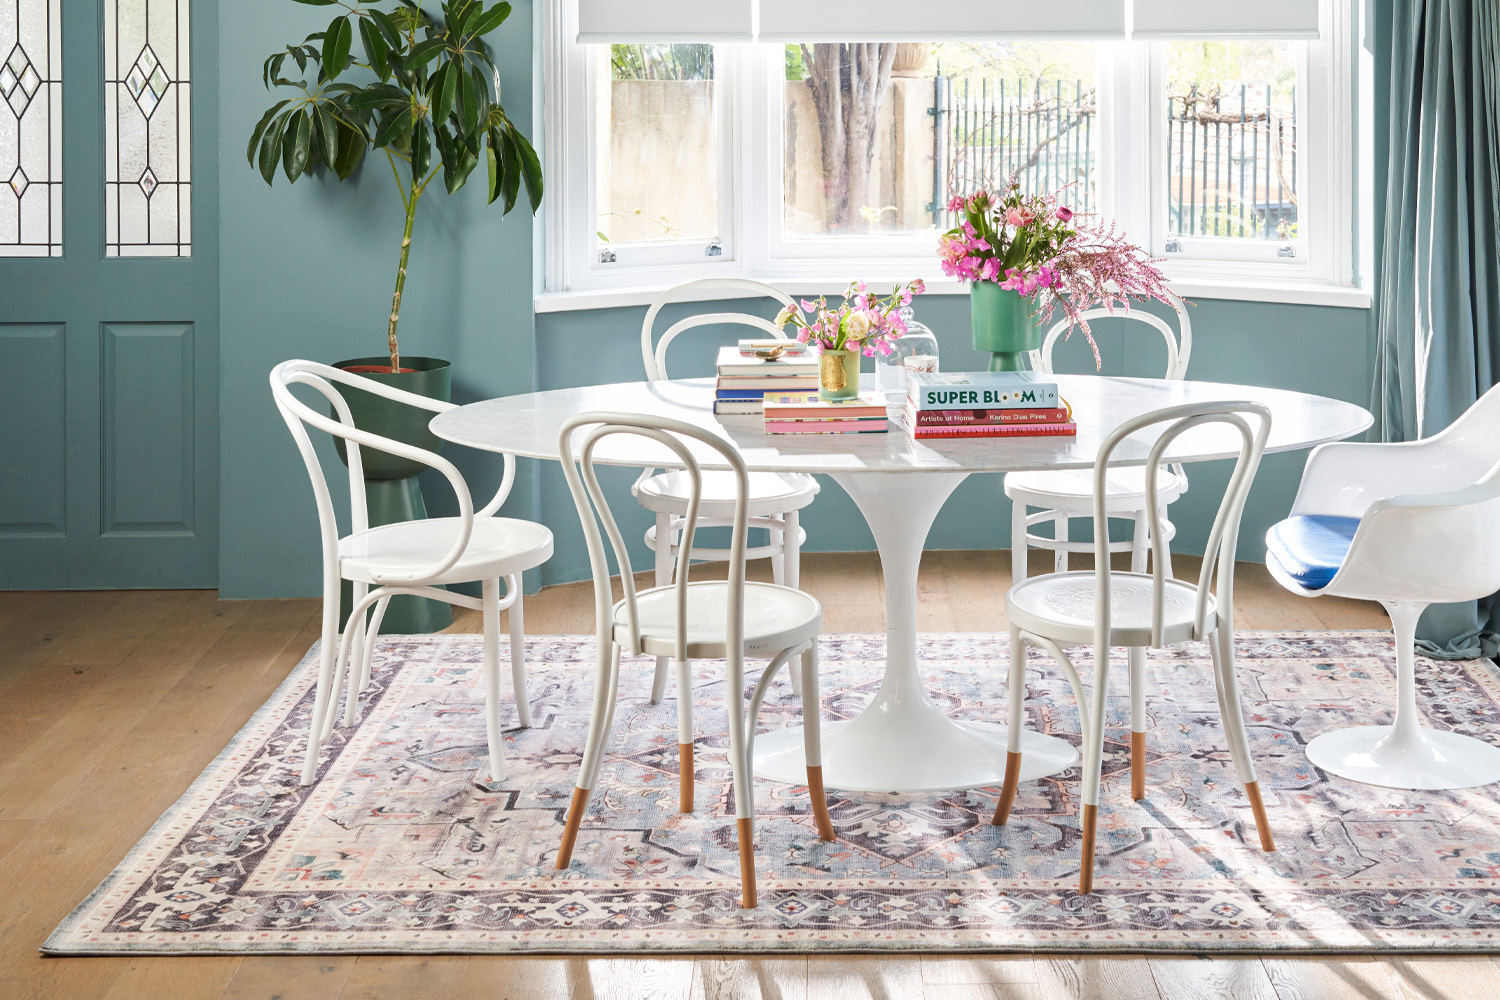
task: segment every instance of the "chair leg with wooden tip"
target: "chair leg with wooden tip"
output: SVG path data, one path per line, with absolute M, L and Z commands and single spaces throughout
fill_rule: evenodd
M 1268 853 L 1275 852 L 1276 848 L 1265 811 L 1257 781 L 1253 780 L 1245 784 L 1245 792 L 1250 803 L 1261 845 L 1263 851 Z
M 1145 797 L 1145 770 L 1146 748 L 1146 733 L 1138 731 L 1131 731 L 1131 796 L 1134 801 L 1142 801 Z
M 755 909 L 758 903 L 754 853 L 754 826 L 752 817 L 742 817 L 737 819 L 737 832 L 742 884 L 742 909 Z
M 1001 826 L 1006 825 L 1017 794 L 1021 765 L 1022 753 L 1013 751 L 1007 753 L 1006 766 L 1002 792 L 992 819 L 992 825 Z
M 694 783 L 695 779 L 694 744 L 690 743 L 679 743 L 679 812 L 690 815 L 694 809 Z
M 1131 769 L 1131 798 L 1140 802 L 1145 796 L 1146 735 L 1145 730 L 1145 697 L 1147 662 L 1145 647 L 1130 647 L 1128 658 L 1131 725 L 1130 755 Z
M 695 778 L 692 670 L 692 661 L 674 661 L 676 676 L 676 692 L 680 779 L 679 808 L 681 813 L 692 813 L 694 808 L 694 782 Z
M 746 707 L 736 699 L 728 706 L 729 738 L 728 756 L 731 764 L 733 787 L 732 792 L 737 824 L 742 886 L 742 907 L 748 909 L 757 907 L 757 895 L 754 852 L 754 806 L 752 744 L 750 737 L 755 721 L 753 714 L 747 718 Z M 743 661 L 731 655 L 726 668 L 726 689 L 731 692 L 744 691 Z
M 1082 826 L 1082 845 L 1079 880 L 1079 893 L 1085 895 L 1092 893 L 1094 877 L 1095 853 L 1095 843 L 1097 827 L 1097 805 L 1085 805 L 1083 809 Z
M 555 865 L 559 871 L 568 868 L 578 832 L 593 789 L 596 785 L 614 713 L 621 651 L 618 645 L 602 635 L 599 640 L 599 659 L 596 676 L 595 698 L 579 773 Z
M 571 857 L 584 813 L 586 812 L 591 793 L 589 788 L 575 787 L 563 835 L 560 844 L 555 864 L 556 870 L 565 870 L 570 866 Z
M 821 707 L 819 677 L 818 646 L 816 638 L 804 653 L 793 660 L 790 673 L 801 676 L 800 686 L 804 726 L 804 752 L 807 765 L 808 789 L 815 821 L 821 841 L 831 842 L 836 839 L 828 807 L 821 762 Z
M 1019 630 L 1012 627 L 1010 634 L 1010 657 L 1007 679 L 1008 707 L 1007 727 L 1008 749 L 1002 794 L 992 819 L 992 825 L 1002 826 L 1006 824 L 1017 794 L 1021 765 L 1021 739 L 1024 726 L 1024 708 L 1026 647 Z
M 1245 729 L 1239 695 L 1231 631 L 1221 627 L 1210 638 L 1210 647 L 1213 658 L 1217 694 L 1228 747 L 1250 803 L 1262 849 L 1268 853 L 1276 850 L 1261 796 Z
M 1082 834 L 1079 888 L 1080 894 L 1089 894 L 1093 887 L 1096 849 L 1097 817 L 1102 768 L 1105 710 L 1108 696 L 1109 660 L 1109 646 L 1100 644 L 1095 647 L 1095 665 L 1091 703 L 1081 717 L 1084 746 L 1081 797 L 1082 807 Z

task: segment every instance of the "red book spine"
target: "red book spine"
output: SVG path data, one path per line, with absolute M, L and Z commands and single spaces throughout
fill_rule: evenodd
M 921 426 L 978 425 L 1043 423 L 1064 423 L 1070 420 L 1069 410 L 1061 408 L 1039 409 L 931 410 L 916 412 L 916 423 Z
M 916 428 L 912 433 L 913 439 L 1028 436 L 1068 436 L 1077 434 L 1076 423 L 1053 423 L 1007 424 L 928 426 Z

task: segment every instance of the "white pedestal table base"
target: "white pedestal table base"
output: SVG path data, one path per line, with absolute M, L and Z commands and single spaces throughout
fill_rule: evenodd
M 881 688 L 863 712 L 850 722 L 825 723 L 822 734 L 822 761 L 825 786 L 834 789 L 877 792 L 929 792 L 1000 785 L 1003 779 L 1007 745 L 1005 726 L 952 720 L 934 703 L 922 686 L 917 658 L 916 603 L 918 566 L 926 537 L 943 502 L 967 476 L 967 472 L 906 474 L 837 473 L 833 476 L 860 508 L 875 537 L 884 574 L 887 662 Z M 755 775 L 803 785 L 806 779 L 801 726 L 758 735 L 755 740 Z M 1023 781 L 1060 772 L 1078 761 L 1077 750 L 1064 740 L 1029 732 L 1023 734 Z M 993 677 L 997 704 L 1005 682 L 1003 669 Z

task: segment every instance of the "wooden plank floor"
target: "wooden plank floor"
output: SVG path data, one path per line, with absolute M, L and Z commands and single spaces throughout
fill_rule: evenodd
M 315 600 L 227 602 L 205 592 L 0 593 L 0 999 L 136 1000 L 140 998 L 522 1000 L 527 997 L 596 1000 L 776 998 L 780 1000 L 980 1000 L 984 998 L 1151 1000 L 1350 1000 L 1370 998 L 1492 998 L 1500 994 L 1500 969 L 1487 958 L 1226 959 L 1063 956 L 861 956 L 738 958 L 265 957 L 43 959 L 35 950 L 60 920 L 116 863 L 219 751 L 316 639 L 319 605 Z M 919 590 L 921 628 L 932 631 L 986 631 L 1004 628 L 1002 595 L 1009 582 L 1007 552 L 933 552 L 925 556 Z M 1242 629 L 1387 628 L 1385 615 L 1374 605 L 1333 599 L 1303 600 L 1282 593 L 1258 565 L 1239 569 L 1238 614 Z M 880 632 L 882 588 L 875 554 L 805 556 L 803 586 L 824 600 L 829 632 Z M 527 623 L 532 634 L 592 632 L 589 586 L 552 587 L 527 601 Z M 477 615 L 462 613 L 453 629 L 477 631 Z M 1194 570 L 1194 560 L 1182 559 L 1179 574 Z

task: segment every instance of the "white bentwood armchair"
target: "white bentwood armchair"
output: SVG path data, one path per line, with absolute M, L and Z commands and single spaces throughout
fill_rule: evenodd
M 369 683 L 372 653 L 384 611 L 391 595 L 412 594 L 482 611 L 488 754 L 492 783 L 506 777 L 499 713 L 499 611 L 509 609 L 511 674 L 516 708 L 522 727 L 531 726 L 525 681 L 521 572 L 545 563 L 554 550 L 551 530 L 535 522 L 495 516 L 508 495 L 515 476 L 515 456 L 506 455 L 502 482 L 493 499 L 476 513 L 465 479 L 450 461 L 433 452 L 356 428 L 347 401 L 331 383 L 350 386 L 434 413 L 453 409 L 455 405 L 407 392 L 322 364 L 294 359 L 277 365 L 270 375 L 272 394 L 310 475 L 317 506 L 323 557 L 323 619 L 316 693 L 301 781 L 306 786 L 315 780 L 321 745 L 331 733 L 338 715 L 339 685 L 348 684 L 345 725 L 354 723 L 360 691 Z M 367 514 L 360 447 L 369 447 L 430 466 L 445 476 L 457 498 L 460 516 L 409 521 L 370 528 Z M 341 538 L 329 488 L 306 427 L 310 426 L 345 440 L 349 469 L 351 533 Z M 296 384 L 312 387 L 333 406 L 337 421 L 313 409 L 291 393 Z M 342 636 L 339 632 L 340 580 L 353 582 L 354 602 Z M 447 584 L 481 583 L 479 600 L 441 588 Z M 499 580 L 506 580 L 506 596 L 500 597 Z
M 794 588 L 745 580 L 750 477 L 739 454 L 725 442 L 689 423 L 639 414 L 592 412 L 571 417 L 561 428 L 559 449 L 567 482 L 581 518 L 594 580 L 598 651 L 595 697 L 581 766 L 556 862 L 559 871 L 568 868 L 584 813 L 597 782 L 614 713 L 622 652 L 688 660 L 724 658 L 724 686 L 744 908 L 757 906 L 754 854 L 753 750 L 758 713 L 773 677 L 794 657 L 800 658 L 802 712 L 809 795 L 820 840 L 835 840 L 822 782 L 817 642 L 822 622 L 822 606 L 814 597 Z M 595 473 L 596 450 L 603 440 L 625 436 L 658 445 L 680 466 L 687 498 L 674 582 L 637 592 L 626 545 Z M 729 463 L 733 497 L 727 581 L 688 582 L 688 567 L 707 479 L 689 445 L 704 447 Z M 681 812 L 693 810 L 694 753 L 691 731 L 679 743 Z M 742 704 L 746 657 L 769 659 L 746 706 Z M 624 598 L 614 602 L 605 536 L 619 568 Z M 679 722 L 693 692 L 679 688 Z
M 1500 780 L 1500 748 L 1464 734 L 1422 727 L 1417 703 L 1414 648 L 1417 620 L 1429 604 L 1470 601 L 1500 589 L 1500 388 L 1492 388 L 1447 428 L 1430 438 L 1404 443 L 1335 443 L 1321 446 L 1310 454 L 1290 517 L 1272 527 L 1267 536 L 1267 568 L 1275 579 L 1292 592 L 1309 598 L 1327 595 L 1379 601 L 1391 616 L 1397 661 L 1396 711 L 1392 725 L 1350 727 L 1318 736 L 1307 745 L 1307 757 L 1324 771 L 1363 783 L 1403 789 L 1439 789 L 1477 786 Z
M 1214 402 L 1167 407 L 1133 418 L 1112 431 L 1102 444 L 1094 469 L 1094 570 L 1051 574 L 1014 582 L 1005 601 L 1011 627 L 1009 679 L 1009 744 L 1003 789 L 992 822 L 1004 826 L 1014 804 L 1020 777 L 1027 645 L 1050 651 L 1066 673 L 1078 704 L 1083 737 L 1081 894 L 1092 892 L 1099 792 L 1111 647 L 1127 646 L 1132 654 L 1200 639 L 1209 643 L 1217 698 L 1231 758 L 1244 786 L 1263 850 L 1275 850 L 1259 790 L 1240 705 L 1233 647 L 1233 593 L 1235 552 L 1242 511 L 1270 429 L 1271 415 L 1262 404 L 1251 402 Z M 1111 456 L 1125 437 L 1165 423 L 1143 469 L 1148 517 L 1159 523 L 1158 487 L 1163 456 L 1178 437 L 1203 425 L 1224 425 L 1239 433 L 1239 455 L 1210 532 L 1197 583 L 1175 580 L 1166 571 L 1165 538 L 1158 532 L 1152 538 L 1151 573 L 1117 572 L 1110 569 L 1107 527 Z M 1129 677 L 1132 738 L 1132 798 L 1144 797 L 1144 656 L 1131 655 Z M 1094 661 L 1092 701 L 1085 701 L 1082 680 L 1063 647 L 1093 645 Z

